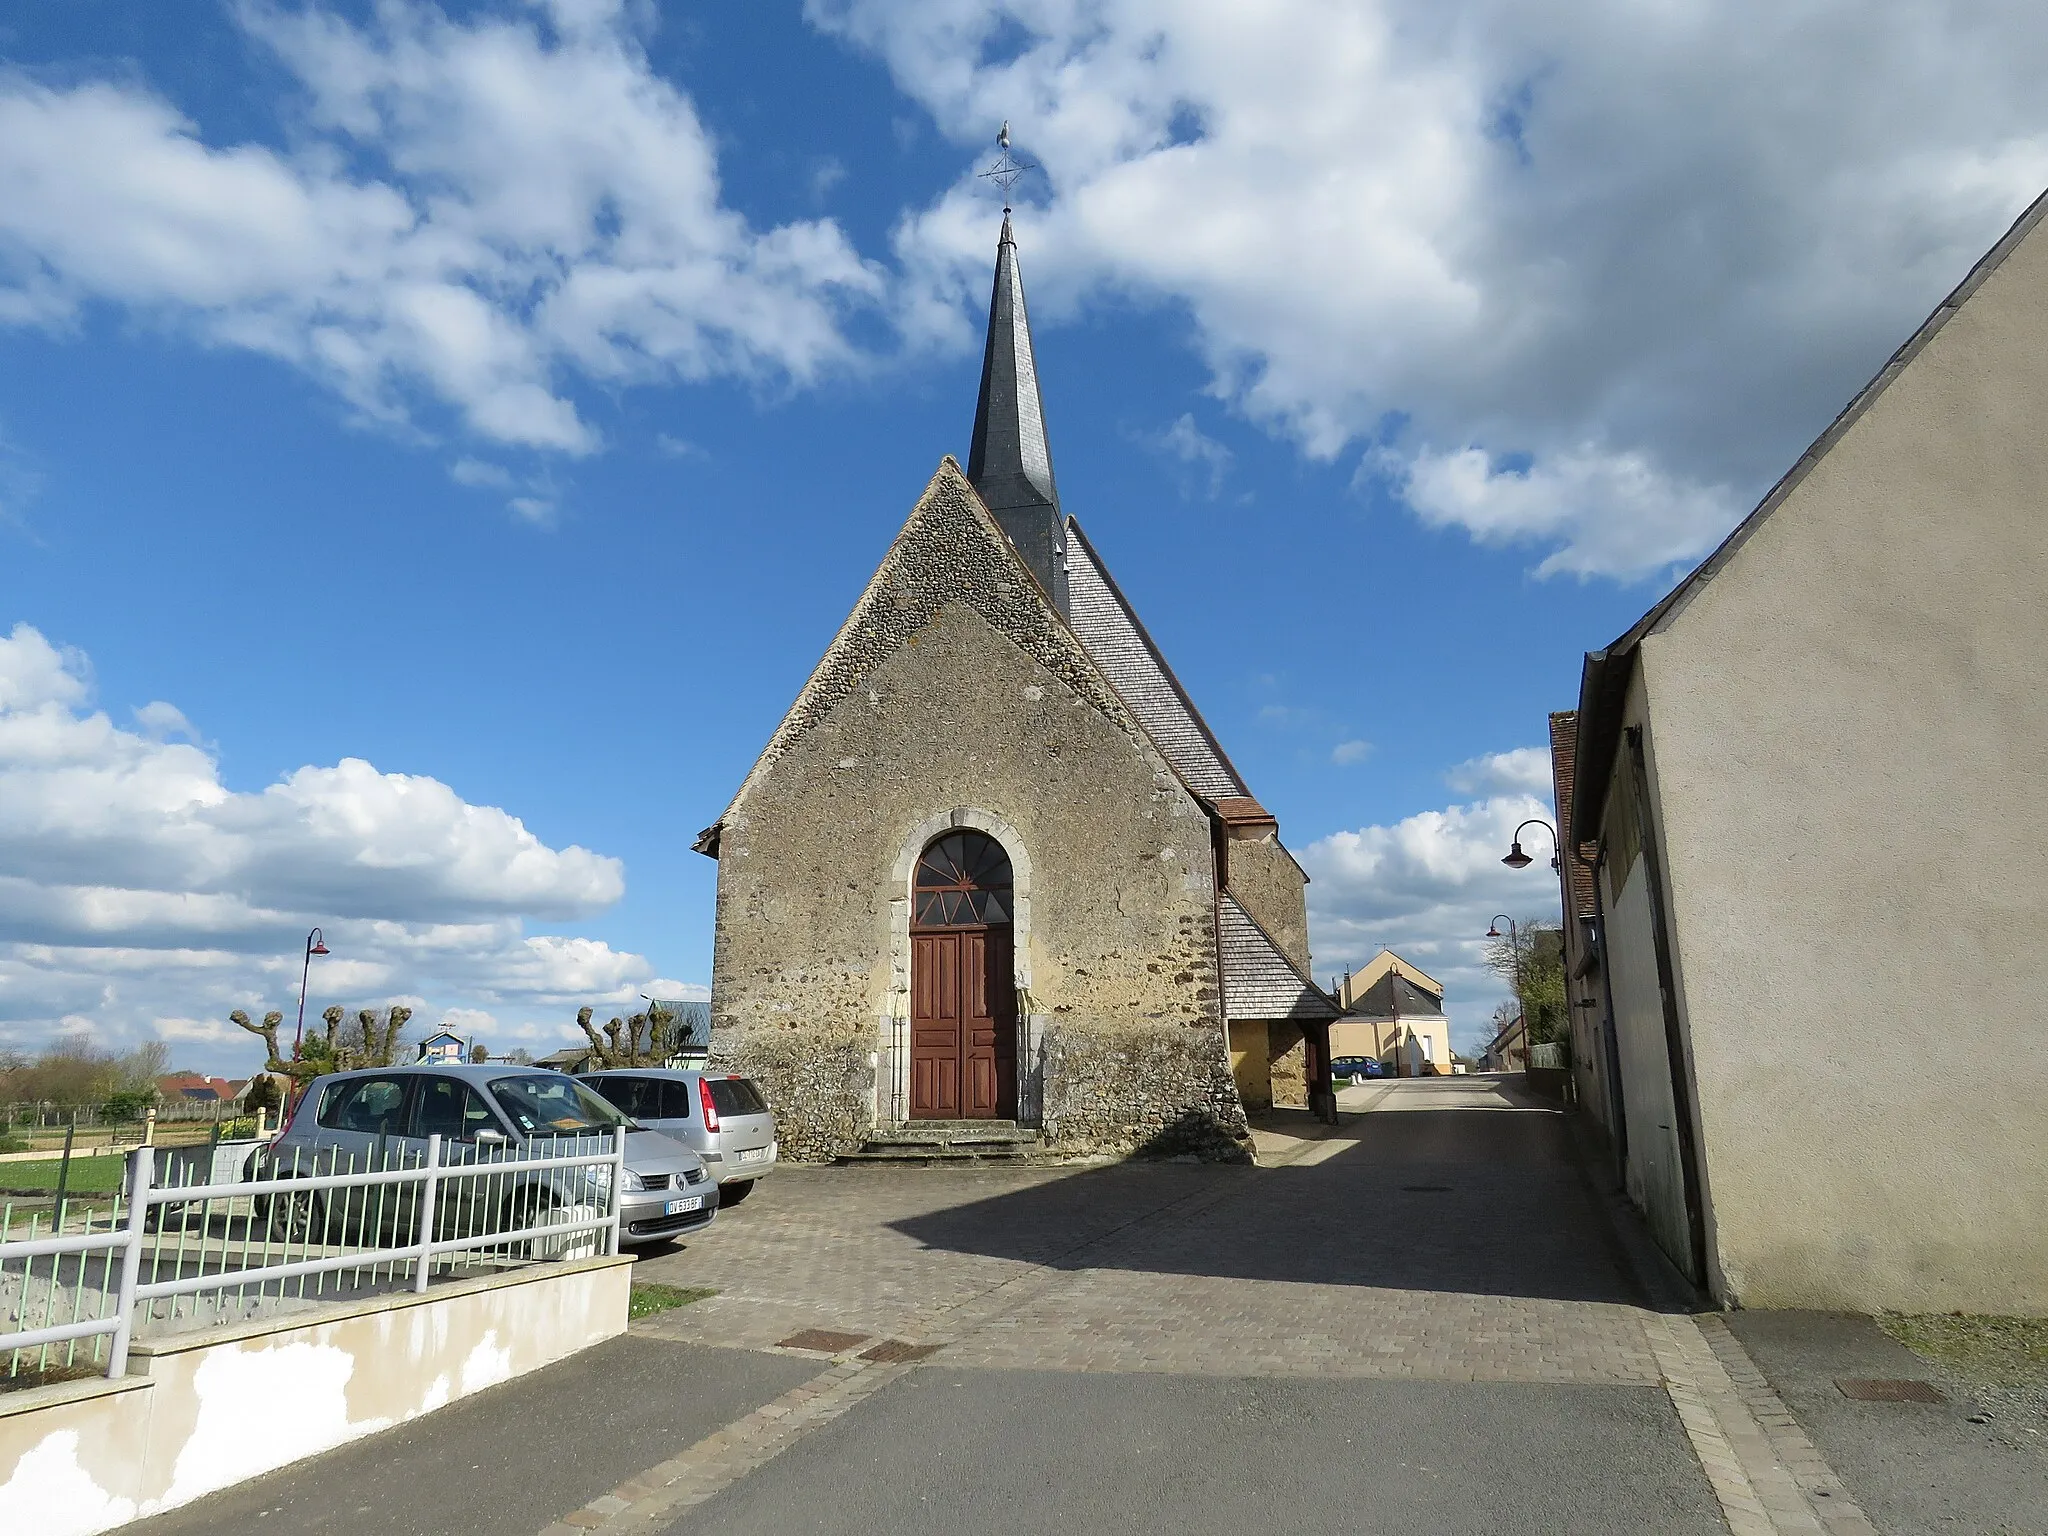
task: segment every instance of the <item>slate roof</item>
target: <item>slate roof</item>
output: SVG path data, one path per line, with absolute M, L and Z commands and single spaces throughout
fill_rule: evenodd
M 1060 510 L 1012 225 L 1006 210 L 998 246 L 982 375 L 966 474 L 1060 614 L 1068 614 L 1070 597 Z
M 1071 625 L 1089 653 L 1164 756 L 1192 791 L 1212 801 L 1252 797 L 1076 521 L 1067 519 Z
M 1377 980 L 1353 1000 L 1349 1013 L 1367 1018 L 1388 1019 L 1395 1017 L 1395 1006 L 1398 1002 L 1398 1017 L 1405 1019 L 1443 1016 L 1441 998 L 1418 986 L 1407 977 L 1390 972 Z
M 1218 897 L 1218 923 L 1225 1017 L 1232 1020 L 1331 1020 L 1340 1012 L 1329 996 L 1304 976 L 1227 890 Z

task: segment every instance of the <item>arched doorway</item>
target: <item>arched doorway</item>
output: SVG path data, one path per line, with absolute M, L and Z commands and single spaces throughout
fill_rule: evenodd
M 1012 872 L 1009 858 L 996 839 L 976 830 L 954 829 L 926 846 L 915 871 L 911 937 L 910 1118 L 915 1119 L 1014 1118 L 1016 1111 L 1016 997 L 1012 953 Z

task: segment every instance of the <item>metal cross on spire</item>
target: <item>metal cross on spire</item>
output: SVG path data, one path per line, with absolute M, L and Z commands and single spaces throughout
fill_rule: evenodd
M 1004 213 L 1010 213 L 1010 191 L 1017 180 L 1027 172 L 1038 168 L 1035 164 L 1012 156 L 1009 125 L 1006 119 L 1002 125 L 997 138 L 1000 153 L 996 161 L 989 167 L 977 174 L 999 185 L 1004 195 Z

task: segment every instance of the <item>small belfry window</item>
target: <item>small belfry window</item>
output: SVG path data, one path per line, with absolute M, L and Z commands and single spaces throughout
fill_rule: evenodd
M 979 831 L 956 831 L 940 837 L 926 849 L 916 869 L 915 920 L 919 927 L 971 926 L 1011 922 L 1012 871 L 1009 859 L 999 843 Z

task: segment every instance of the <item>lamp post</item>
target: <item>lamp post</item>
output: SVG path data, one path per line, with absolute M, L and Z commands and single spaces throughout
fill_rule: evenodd
M 1512 963 L 1511 968 L 1515 997 L 1524 1027 L 1524 1049 L 1526 1063 L 1529 1038 L 1526 1003 L 1521 992 L 1520 960 L 1518 930 L 1515 921 L 1505 913 L 1497 913 L 1490 921 L 1485 938 L 1501 938 L 1497 925 L 1500 920 L 1508 920 Z M 1515 855 L 1521 854 L 1518 841 L 1515 845 Z M 1530 862 L 1524 855 L 1521 860 L 1522 866 Z
M 294 1043 L 294 1062 L 299 1059 L 303 1034 L 303 1022 L 310 968 L 310 960 L 314 955 L 327 956 L 330 952 L 325 945 L 321 928 L 315 927 L 310 932 L 306 940 L 304 962 L 302 968 L 302 985 Z
M 1522 849 L 1519 839 L 1520 832 L 1529 826 L 1541 826 L 1552 835 L 1553 853 L 1550 864 L 1554 872 L 1559 869 L 1559 845 L 1555 827 L 1538 817 L 1523 821 L 1515 830 L 1509 853 L 1504 856 L 1501 862 L 1511 868 L 1518 870 L 1525 868 L 1533 861 Z

